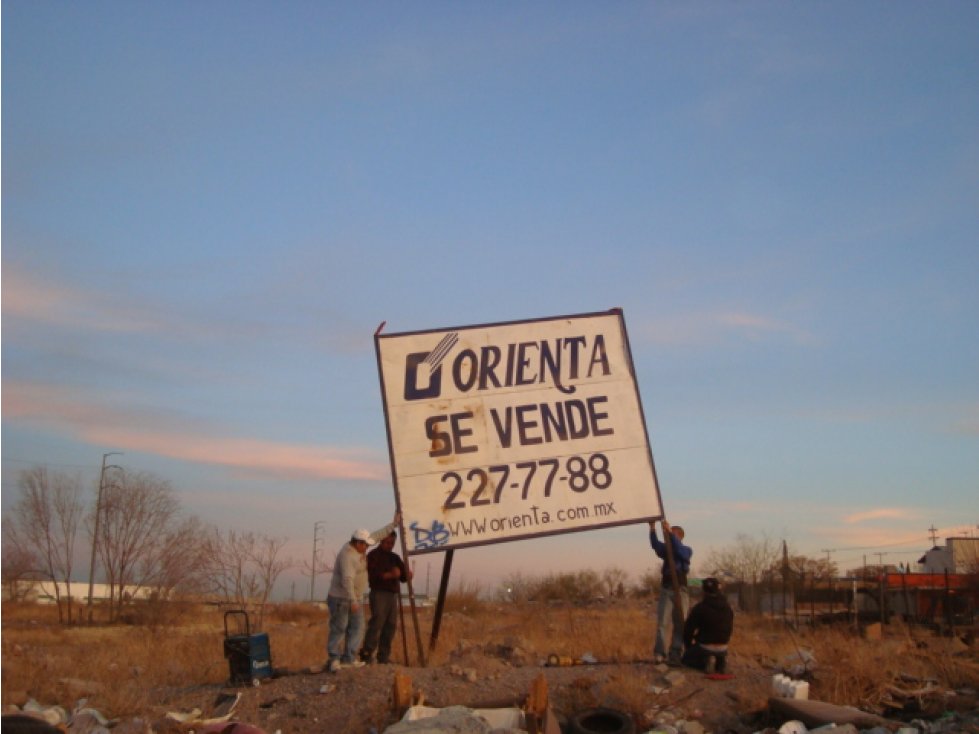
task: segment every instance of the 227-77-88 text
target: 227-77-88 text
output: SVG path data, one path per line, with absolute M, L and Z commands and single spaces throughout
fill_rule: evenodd
M 450 485 L 449 492 L 443 505 L 444 510 L 462 509 L 467 506 L 476 507 L 500 503 L 505 490 L 519 491 L 523 500 L 527 500 L 534 494 L 543 490 L 543 497 L 550 498 L 555 483 L 567 485 L 573 492 L 582 493 L 590 489 L 605 490 L 611 486 L 613 480 L 608 456 L 602 452 L 585 456 L 574 455 L 561 459 L 553 458 L 490 466 L 486 469 L 475 467 L 463 475 L 453 470 L 442 474 L 441 481 Z M 461 497 L 465 489 L 473 489 L 467 501 Z

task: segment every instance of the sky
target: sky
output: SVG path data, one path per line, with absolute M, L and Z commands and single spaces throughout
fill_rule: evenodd
M 5 517 L 17 498 L 17 475 L 36 465 L 80 475 L 94 488 L 102 459 L 170 481 L 184 511 L 219 527 L 282 537 L 297 564 L 311 559 L 314 534 L 328 557 L 359 527 L 378 528 L 390 520 L 395 506 L 373 332 L 400 332 L 623 309 L 666 518 L 685 527 L 695 566 L 739 537 L 786 539 L 793 550 L 853 568 L 864 561 L 913 562 L 938 538 L 979 533 L 979 4 L 971 2 L 679 3 L 653 2 L 590 3 L 68 2 L 5 0 L 2 13 L 2 498 Z M 620 567 L 633 577 L 658 567 L 641 524 L 457 551 L 452 581 L 491 589 L 508 576 Z M 416 588 L 435 593 L 444 554 L 416 557 Z M 292 570 L 279 582 L 279 596 L 308 597 L 308 578 Z

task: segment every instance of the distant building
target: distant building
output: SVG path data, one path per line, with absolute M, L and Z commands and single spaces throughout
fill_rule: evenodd
M 48 603 L 52 604 L 56 602 L 55 585 L 52 581 L 24 581 L 20 592 L 24 601 L 32 601 L 38 603 Z M 87 603 L 89 587 L 88 582 L 71 582 L 71 595 L 76 603 Z M 110 597 L 110 588 L 109 584 L 95 583 L 92 587 L 92 602 L 108 601 Z M 132 592 L 127 590 L 126 595 L 127 599 L 151 599 L 158 590 L 151 587 L 141 587 Z M 65 600 L 68 595 L 68 586 L 63 582 L 57 582 L 58 595 Z
M 965 537 L 947 538 L 945 547 L 935 546 L 918 560 L 920 573 L 959 573 L 964 574 L 979 573 L 979 538 Z

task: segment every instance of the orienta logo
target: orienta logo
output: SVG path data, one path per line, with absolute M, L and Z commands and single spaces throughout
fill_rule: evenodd
M 441 362 L 459 341 L 458 332 L 450 332 L 445 335 L 435 348 L 428 352 L 417 352 L 408 354 L 406 358 L 406 372 L 405 377 L 404 400 L 410 400 L 431 399 L 439 397 L 441 393 L 442 375 Z

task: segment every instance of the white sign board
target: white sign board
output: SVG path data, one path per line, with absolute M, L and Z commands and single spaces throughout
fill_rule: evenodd
M 406 533 L 406 547 L 411 554 L 626 524 L 662 516 L 660 499 L 622 313 L 618 311 L 407 333 L 378 334 L 375 338 L 395 487 Z

